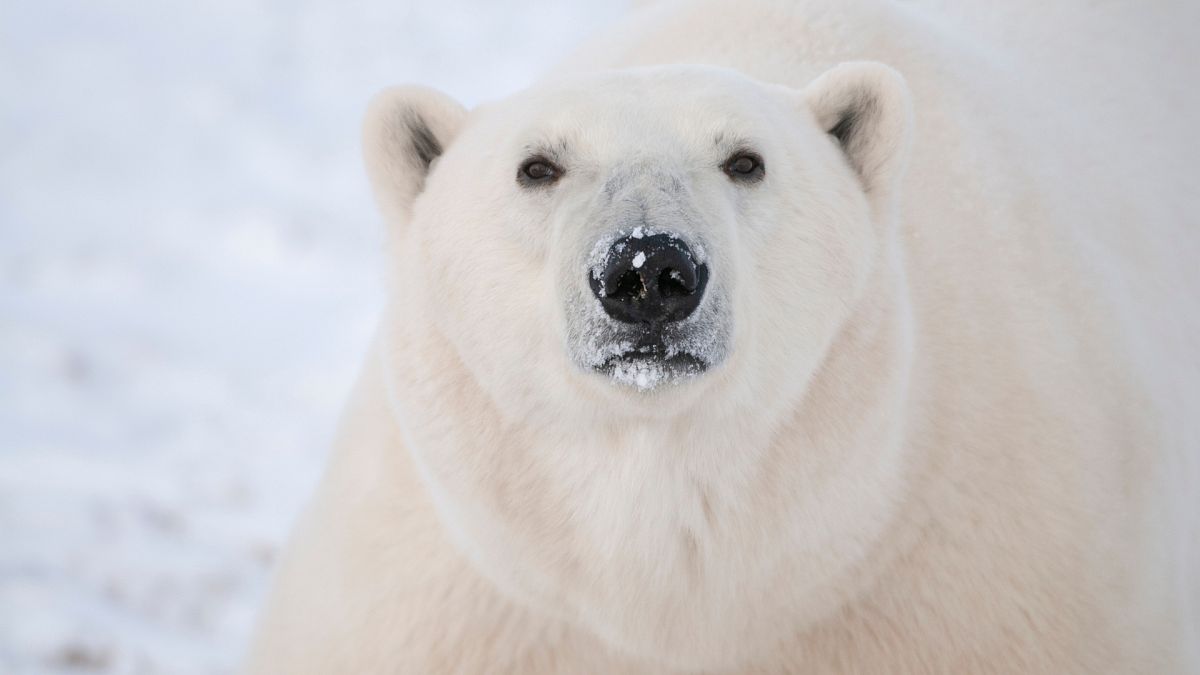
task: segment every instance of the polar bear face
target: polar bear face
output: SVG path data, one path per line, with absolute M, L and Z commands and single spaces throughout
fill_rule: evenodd
M 905 157 L 910 116 L 905 85 L 895 72 L 877 63 L 835 67 L 801 90 L 757 82 L 730 71 L 704 67 L 661 67 L 594 74 L 546 84 L 468 113 L 452 100 L 424 88 L 386 91 L 373 105 L 364 131 L 368 170 L 394 234 L 394 299 L 381 348 L 400 357 L 386 371 L 397 419 L 448 531 L 481 572 L 512 595 L 558 616 L 577 617 L 606 639 L 634 653 L 685 667 L 718 669 L 786 637 L 780 633 L 850 593 L 845 581 L 886 528 L 893 498 L 904 488 L 891 439 L 889 402 L 904 376 L 894 365 L 893 331 L 874 319 L 848 329 L 861 308 L 886 306 L 876 272 L 889 264 L 894 187 Z M 836 351 L 840 370 L 816 385 Z M 780 447 L 781 429 L 799 420 L 800 429 Z
M 590 415 L 598 403 L 617 415 L 673 415 L 685 410 L 700 397 L 785 397 L 796 394 L 859 292 L 879 246 L 881 214 L 872 209 L 885 201 L 902 137 L 880 102 L 889 92 L 891 72 L 845 73 L 841 85 L 806 93 L 756 82 L 731 71 L 705 67 L 663 67 L 605 73 L 553 83 L 468 113 L 438 93 L 414 88 L 389 91 L 376 101 L 366 126 L 368 162 L 380 202 L 396 224 L 402 253 L 408 253 L 406 289 L 418 288 L 427 314 L 480 384 L 516 419 L 538 410 Z

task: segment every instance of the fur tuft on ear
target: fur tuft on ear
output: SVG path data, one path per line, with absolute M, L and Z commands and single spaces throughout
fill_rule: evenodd
M 435 161 L 458 133 L 466 117 L 466 110 L 457 102 L 436 90 L 415 86 L 388 88 L 376 95 L 370 105 L 364 122 L 363 145 L 365 165 L 378 203 L 386 218 L 397 228 L 408 222 L 413 202 L 424 187 L 425 180 Z
M 824 72 L 804 90 L 804 96 L 818 124 L 839 145 L 849 164 L 861 179 L 864 190 L 876 208 L 885 208 L 891 201 L 896 183 L 903 173 L 907 161 L 913 126 L 911 98 L 903 77 L 893 69 L 878 62 L 847 62 Z

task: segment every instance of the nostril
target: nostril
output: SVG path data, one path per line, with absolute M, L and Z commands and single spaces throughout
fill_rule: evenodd
M 695 291 L 695 284 L 688 285 L 680 271 L 674 268 L 666 268 L 659 274 L 658 283 L 660 294 L 664 297 L 676 297 L 689 295 Z
M 627 270 L 618 277 L 615 288 L 607 295 L 613 299 L 627 300 L 644 298 L 647 292 L 640 275 L 634 270 Z

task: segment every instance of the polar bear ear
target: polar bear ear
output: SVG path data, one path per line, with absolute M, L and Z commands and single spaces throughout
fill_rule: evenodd
M 386 89 L 375 96 L 367 111 L 363 132 L 363 148 L 365 164 L 378 203 L 385 216 L 395 225 L 406 224 L 410 218 L 413 201 L 424 188 L 425 180 L 435 161 L 458 133 L 467 115 L 463 106 L 441 92 L 424 87 L 406 86 Z
M 819 125 L 838 144 L 851 166 L 861 179 L 865 191 L 876 208 L 883 208 L 890 204 L 896 183 L 903 172 L 908 156 L 912 126 L 912 109 L 909 90 L 902 76 L 892 68 L 877 62 L 847 62 L 826 71 L 804 89 L 803 94 Z

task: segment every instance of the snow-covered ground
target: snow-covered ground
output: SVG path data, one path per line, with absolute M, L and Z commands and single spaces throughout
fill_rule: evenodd
M 0 673 L 228 673 L 238 661 L 279 545 L 319 474 L 333 426 L 381 302 L 380 226 L 358 165 L 359 118 L 372 92 L 390 83 L 419 82 L 435 85 L 470 105 L 513 91 L 619 10 L 615 3 L 447 1 L 130 0 L 0 2 Z

